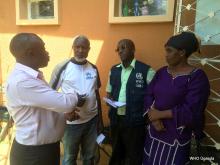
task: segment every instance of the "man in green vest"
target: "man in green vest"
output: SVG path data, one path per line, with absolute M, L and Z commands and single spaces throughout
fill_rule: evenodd
M 134 58 L 135 50 L 135 46 L 133 42 L 129 39 L 123 39 L 118 42 L 116 50 L 121 60 L 121 63 L 113 66 L 110 71 L 109 78 L 106 90 L 108 98 L 118 102 L 126 103 L 126 105 L 122 107 L 116 107 L 110 106 L 109 114 L 111 130 L 113 152 L 109 164 L 112 165 L 138 165 L 142 164 L 143 148 L 144 144 L 145 130 L 145 121 L 143 116 L 144 108 L 144 94 L 147 87 L 150 82 L 154 76 L 155 72 L 150 66 L 139 61 Z

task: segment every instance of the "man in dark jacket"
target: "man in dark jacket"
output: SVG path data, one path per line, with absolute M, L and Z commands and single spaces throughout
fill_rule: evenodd
M 135 50 L 135 46 L 132 40 L 127 39 L 123 39 L 118 42 L 116 50 L 121 59 L 121 63 L 113 66 L 110 71 L 109 78 L 106 90 L 107 92 L 107 97 L 115 101 L 119 101 L 127 104 L 122 107 L 117 107 L 117 108 L 110 106 L 109 115 L 111 128 L 112 144 L 113 151 L 112 156 L 109 163 L 111 165 L 140 165 L 142 162 L 143 151 L 145 130 L 145 123 L 143 113 L 144 92 L 147 86 L 154 76 L 155 72 L 150 66 L 139 61 L 134 58 Z

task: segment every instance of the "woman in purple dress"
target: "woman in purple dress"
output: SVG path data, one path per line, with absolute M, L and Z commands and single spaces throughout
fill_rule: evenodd
M 150 121 L 147 132 L 145 144 L 143 165 L 181 165 L 190 164 L 189 158 L 190 148 L 190 142 L 192 135 L 195 135 L 196 139 L 200 139 L 204 136 L 203 132 L 204 120 L 204 112 L 210 92 L 210 88 L 208 79 L 204 71 L 188 64 L 187 60 L 190 55 L 199 49 L 199 43 L 195 35 L 189 32 L 184 32 L 170 38 L 165 45 L 167 66 L 163 67 L 157 71 L 154 78 L 150 84 L 146 92 L 145 103 L 146 112 L 145 113 L 148 117 Z

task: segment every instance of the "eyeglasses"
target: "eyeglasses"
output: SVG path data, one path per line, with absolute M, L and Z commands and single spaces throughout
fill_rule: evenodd
M 89 48 L 90 47 L 78 46 L 73 46 L 73 48 L 77 50 L 81 49 L 84 50 L 88 50 Z
M 118 46 L 115 50 L 117 52 L 121 51 L 122 49 L 122 51 L 127 49 L 129 48 L 125 45 L 120 45 L 122 46 Z

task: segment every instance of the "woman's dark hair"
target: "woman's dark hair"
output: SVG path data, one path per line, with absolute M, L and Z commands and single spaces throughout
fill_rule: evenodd
M 187 58 L 193 53 L 197 51 L 198 51 L 199 47 L 199 43 L 198 39 L 195 35 L 194 33 L 190 32 L 183 32 L 174 36 L 170 37 L 165 45 L 165 46 L 169 46 L 179 50 L 185 50 L 185 55 Z

